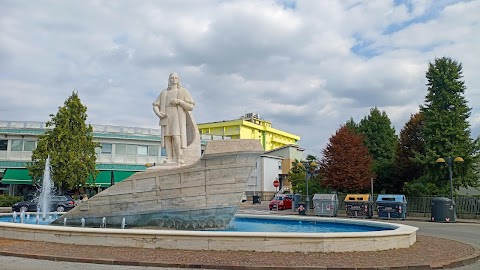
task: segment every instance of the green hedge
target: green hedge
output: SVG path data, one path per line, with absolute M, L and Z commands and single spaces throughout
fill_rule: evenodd
M 0 194 L 0 207 L 11 207 L 14 203 L 24 201 L 24 200 L 23 196 L 11 196 L 2 194 L 1 196 Z

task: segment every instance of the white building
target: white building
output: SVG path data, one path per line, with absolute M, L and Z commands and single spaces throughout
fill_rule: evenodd
M 256 195 L 261 197 L 262 200 L 271 200 L 278 191 L 287 191 L 291 190 L 291 185 L 287 178 L 288 174 L 292 167 L 292 162 L 296 160 L 302 160 L 304 149 L 296 145 L 289 145 L 268 151 L 258 159 L 255 167 L 247 181 L 246 192 L 248 196 L 252 196 Z M 281 185 L 278 188 L 274 187 L 273 183 L 277 179 Z
M 98 125 L 92 125 L 94 140 L 101 144 L 101 148 L 96 148 L 97 158 L 97 168 L 100 172 L 95 181 L 95 186 L 103 188 L 111 186 L 112 182 L 119 182 L 136 172 L 146 170 L 145 164 L 162 162 L 166 157 L 161 155 L 160 129 Z M 36 147 L 39 135 L 43 134 L 47 129 L 44 122 L 8 121 L 0 121 L 0 193 L 8 193 L 12 195 L 22 195 L 26 196 L 25 192 L 32 192 L 34 188 L 32 181 L 25 167 L 27 163 L 31 161 L 32 152 Z

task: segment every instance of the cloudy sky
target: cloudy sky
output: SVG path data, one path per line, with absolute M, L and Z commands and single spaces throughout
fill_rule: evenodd
M 88 109 L 88 122 L 95 124 L 157 128 L 158 119 L 153 113 L 152 104 L 159 92 L 166 87 L 169 73 L 176 71 L 196 102 L 194 115 L 198 123 L 235 119 L 251 111 L 272 122 L 272 127 L 302 136 L 300 144 L 310 154 L 321 156 L 321 151 L 335 131 L 351 117 L 358 122 L 375 106 L 387 113 L 398 133 L 409 118 L 424 102 L 427 64 L 437 57 L 452 57 L 463 64 L 467 98 L 472 111 L 470 120 L 473 136 L 479 136 L 480 129 L 480 1 L 423 0 L 333 1 L 269 0 L 261 1 L 196 0 L 128 1 L 54 1 L 0 0 L 0 121 L 48 121 L 74 89 L 78 91 L 81 99 Z

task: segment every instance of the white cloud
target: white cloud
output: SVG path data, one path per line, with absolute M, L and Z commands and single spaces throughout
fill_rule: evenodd
M 433 1 L 429 0 L 405 1 L 401 5 L 394 1 L 292 1 L 283 6 L 276 1 L 117 1 L 20 1 L 0 2 L 0 101 L 0 120 L 47 121 L 75 88 L 88 109 L 89 121 L 95 124 L 156 127 L 158 122 L 150 105 L 161 90 L 166 87 L 168 75 L 174 71 L 179 73 L 183 84 L 189 89 L 197 104 L 193 112 L 198 122 L 218 121 L 236 118 L 247 112 L 257 112 L 275 127 L 301 136 L 301 144 L 308 154 L 320 155 L 329 137 L 352 116 L 357 122 L 375 106 L 386 111 L 398 132 L 423 101 L 426 93 L 425 74 L 428 63 L 437 57 L 450 56 L 463 63 L 469 106 L 473 108 L 471 121 L 473 135 L 478 136 L 480 110 L 474 106 L 480 102 L 479 58 L 480 54 L 480 2 Z

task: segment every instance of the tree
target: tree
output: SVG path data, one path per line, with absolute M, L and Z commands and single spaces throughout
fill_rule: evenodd
M 85 184 L 89 176 L 95 178 L 98 172 L 95 168 L 96 157 L 95 152 L 95 147 L 99 147 L 98 143 L 93 142 L 93 131 L 92 126 L 85 123 L 87 116 L 86 112 L 87 108 L 82 105 L 77 92 L 72 92 L 72 94 L 59 109 L 56 115 L 50 114 L 51 120 L 46 123 L 47 130 L 46 133 L 40 136 L 37 147 L 32 154 L 32 163 L 27 167 L 29 173 L 36 182 L 40 181 L 43 175 L 46 159 L 50 156 L 51 174 L 52 179 L 60 194 L 67 190 L 73 189 Z
M 298 193 L 301 189 L 301 183 L 306 181 L 305 180 L 305 169 L 302 165 L 301 161 L 297 159 L 295 159 L 292 163 L 292 167 L 287 176 L 292 186 L 292 188 L 294 193 Z
M 355 122 L 352 117 L 346 122 L 345 126 L 351 129 L 355 133 L 359 132 L 359 124 L 355 123 Z
M 426 74 L 428 90 L 425 100 L 425 104 L 421 108 L 421 112 L 425 118 L 424 132 L 425 144 L 425 155 L 417 155 L 417 160 L 423 164 L 425 169 L 425 180 L 433 184 L 446 194 L 449 189 L 449 180 L 447 167 L 439 164 L 435 162 L 438 157 L 462 157 L 465 162 L 453 165 L 453 185 L 456 190 L 460 186 L 479 186 L 478 178 L 475 174 L 474 167 L 477 162 L 479 155 L 479 144 L 478 139 L 474 140 L 470 137 L 470 126 L 468 122 L 468 118 L 471 110 L 467 105 L 467 101 L 464 95 L 466 88 L 462 74 L 462 65 L 448 57 L 436 58 L 434 63 L 430 63 Z
M 318 166 L 319 162 L 317 157 L 313 155 L 308 155 L 305 160 L 301 160 L 295 159 L 292 163 L 292 167 L 288 174 L 288 178 L 292 185 L 294 193 L 306 194 L 306 175 L 307 171 L 304 163 L 308 163 L 312 164 L 313 161 L 316 165 L 314 167 L 310 167 L 308 174 L 309 184 L 309 194 L 330 192 L 330 189 L 323 187 L 321 181 L 322 177 L 319 173 L 319 169 Z
M 373 167 L 373 171 L 376 176 L 375 187 L 379 192 L 384 191 L 388 193 L 392 192 L 393 186 L 393 173 L 392 175 L 396 143 L 397 143 L 397 137 L 393 128 L 390 120 L 385 111 L 381 112 L 377 107 L 370 109 L 370 115 L 361 120 L 358 127 L 359 133 L 364 135 L 364 142 L 374 160 Z
M 323 184 L 337 191 L 344 192 L 362 192 L 368 190 L 373 176 L 371 169 L 372 167 L 372 158 L 364 144 L 362 135 L 355 134 L 351 129 L 346 126 L 342 126 L 329 140 L 327 146 L 323 151 L 323 157 L 320 163 L 320 172 L 323 177 Z
M 404 192 L 403 187 L 405 183 L 413 181 L 420 178 L 423 174 L 423 166 L 414 161 L 416 154 L 425 154 L 425 141 L 423 137 L 424 118 L 422 113 L 417 113 L 412 115 L 401 131 L 399 136 L 399 140 L 395 152 L 394 166 L 392 188 L 392 193 L 399 193 Z

